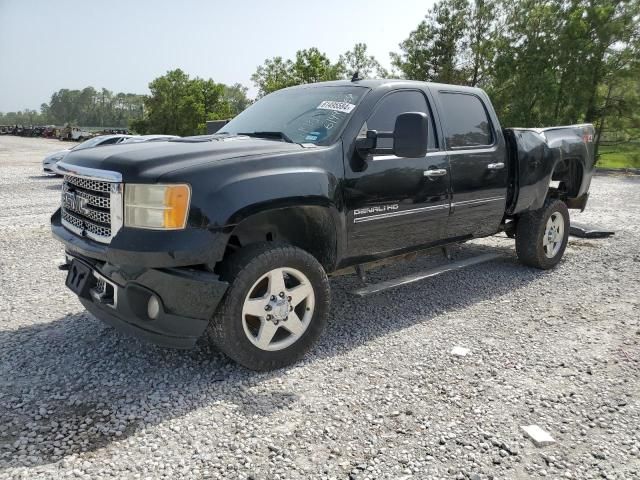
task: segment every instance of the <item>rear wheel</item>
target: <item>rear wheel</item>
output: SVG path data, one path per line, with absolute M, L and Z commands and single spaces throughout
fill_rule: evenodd
M 325 272 L 315 258 L 306 252 L 293 246 L 264 243 L 245 247 L 225 261 L 222 277 L 231 283 L 229 289 L 218 312 L 212 321 L 208 333 L 209 339 L 225 354 L 245 367 L 255 370 L 267 370 L 279 368 L 293 363 L 302 357 L 319 338 L 326 324 L 330 300 L 329 283 Z
M 516 233 L 516 250 L 519 260 L 526 265 L 542 269 L 548 269 L 554 267 L 562 258 L 568 241 L 570 221 L 567 207 L 565 203 L 556 199 L 548 199 L 541 209 L 522 215 L 518 221 Z

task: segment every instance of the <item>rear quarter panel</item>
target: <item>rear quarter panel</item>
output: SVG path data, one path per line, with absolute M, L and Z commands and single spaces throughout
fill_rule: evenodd
M 593 141 L 594 129 L 592 125 L 576 125 L 565 127 L 554 127 L 546 129 L 509 129 L 512 133 L 516 143 L 517 158 L 515 164 L 515 173 L 517 181 L 517 197 L 515 203 L 510 207 L 509 214 L 515 214 L 529 210 L 535 210 L 541 208 L 546 198 L 554 170 L 557 164 L 564 160 L 575 160 L 579 162 L 582 170 L 580 186 L 576 198 L 588 192 L 594 169 L 594 146 Z

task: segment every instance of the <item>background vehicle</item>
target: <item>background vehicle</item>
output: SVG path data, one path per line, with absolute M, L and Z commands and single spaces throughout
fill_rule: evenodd
M 132 136 L 122 142 L 126 144 L 135 143 L 153 142 L 160 141 L 164 141 L 181 138 L 181 137 L 173 135 L 162 135 L 158 134 L 156 135 L 146 135 Z
M 92 133 L 79 127 L 73 127 L 67 126 L 60 131 L 60 140 L 65 140 L 82 141 L 89 138 L 96 136 Z
M 43 173 L 58 175 L 60 174 L 57 168 L 57 164 L 61 161 L 72 151 L 77 151 L 100 146 L 113 145 L 118 144 L 132 136 L 128 135 L 106 135 L 104 136 L 94 137 L 70 148 L 54 152 L 45 157 L 42 162 Z
M 65 175 L 61 208 L 52 217 L 52 234 L 66 245 L 68 284 L 86 308 L 103 321 L 163 345 L 191 347 L 203 334 L 229 357 L 250 368 L 261 370 L 282 367 L 301 357 L 318 339 L 327 321 L 330 296 L 327 274 L 384 258 L 490 235 L 504 230 L 515 237 L 517 255 L 523 264 L 544 269 L 556 266 L 565 251 L 569 230 L 568 208 L 585 209 L 593 167 L 593 125 L 532 129 L 502 129 L 487 95 L 481 89 L 419 82 L 358 79 L 292 87 L 265 96 L 231 121 L 216 135 L 74 152 L 58 167 Z

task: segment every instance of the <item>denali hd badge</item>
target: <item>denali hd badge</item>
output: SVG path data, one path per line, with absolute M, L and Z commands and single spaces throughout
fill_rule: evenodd
M 381 205 L 369 207 L 362 208 L 354 210 L 354 216 L 362 215 L 367 214 L 381 214 L 387 212 L 398 210 L 399 206 L 398 204 L 388 204 L 386 205 Z

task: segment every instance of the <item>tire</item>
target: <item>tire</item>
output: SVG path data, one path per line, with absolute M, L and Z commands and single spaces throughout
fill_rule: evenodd
M 238 363 L 251 370 L 262 371 L 277 369 L 294 363 L 304 356 L 318 340 L 326 325 L 330 302 L 330 289 L 327 276 L 323 268 L 313 256 L 301 249 L 285 244 L 275 244 L 270 242 L 250 245 L 233 254 L 222 266 L 222 278 L 231 284 L 207 331 L 208 340 L 221 351 Z M 283 284 L 286 294 L 281 296 Z M 279 278 L 284 280 L 279 285 Z
M 523 264 L 540 269 L 551 269 L 560 262 L 566 248 L 569 236 L 570 224 L 569 212 L 565 203 L 556 199 L 547 199 L 541 209 L 524 214 L 519 218 L 516 231 L 516 252 L 519 259 Z

